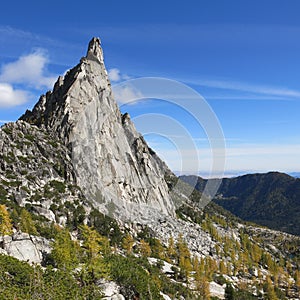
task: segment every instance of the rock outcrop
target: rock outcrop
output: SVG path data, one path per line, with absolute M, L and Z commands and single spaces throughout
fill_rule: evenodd
M 141 221 L 154 211 L 167 215 L 175 216 L 175 207 L 170 196 L 168 185 L 165 180 L 165 176 L 172 174 L 166 166 L 147 145 L 143 138 L 136 130 L 128 114 L 122 115 L 113 97 L 109 80 L 104 64 L 99 38 L 93 38 L 89 44 L 87 54 L 76 67 L 72 69 L 63 77 L 59 77 L 52 91 L 42 96 L 32 111 L 27 111 L 20 119 L 46 130 L 57 137 L 69 149 L 75 173 L 77 185 L 81 188 L 87 199 L 92 200 L 104 213 L 125 219 Z
M 7 236 L 1 237 L 0 241 L 1 241 L 0 253 L 12 256 L 18 259 L 23 261 L 27 261 L 31 263 L 41 263 L 44 258 L 51 252 L 51 249 L 49 241 L 43 237 L 33 236 L 26 233 L 16 232 L 11 236 Z

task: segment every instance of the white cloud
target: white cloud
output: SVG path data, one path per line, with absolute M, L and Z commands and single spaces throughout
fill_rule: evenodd
M 22 56 L 17 60 L 13 62 L 2 65 L 0 76 L 0 107 L 3 108 L 12 107 L 23 104 L 30 100 L 31 93 L 24 89 L 15 88 L 15 85 L 24 86 L 28 89 L 52 88 L 57 77 L 46 75 L 46 68 L 49 61 L 47 55 L 41 50 L 37 50 L 30 54 Z
M 282 97 L 287 98 L 300 98 L 300 91 L 287 88 L 283 87 L 279 87 L 259 85 L 241 82 L 233 81 L 208 80 L 207 80 L 186 80 L 191 84 L 195 84 L 201 86 L 227 90 L 237 91 L 251 93 L 259 95 L 267 95 L 273 99 L 278 100 L 277 96 L 281 101 Z M 251 97 L 251 94 L 246 96 L 250 99 L 256 100 L 256 97 Z M 232 97 L 228 97 L 228 99 L 232 99 Z
M 108 75 L 110 80 L 116 82 L 121 80 L 121 77 L 120 70 L 116 68 L 113 68 L 108 71 Z
M 7 64 L 2 67 L 0 78 L 0 81 L 12 84 L 25 84 L 37 89 L 44 88 L 44 87 L 49 88 L 53 87 L 56 77 L 50 76 L 45 75 L 47 65 L 49 61 L 45 53 L 41 50 L 38 50 L 28 55 L 22 56 L 16 61 Z
M 3 108 L 11 107 L 23 104 L 29 100 L 30 95 L 28 92 L 21 90 L 14 89 L 12 85 L 5 83 L 0 83 L 0 107 Z
M 117 82 L 123 80 L 128 80 L 131 78 L 128 75 L 124 74 L 121 73 L 119 69 L 115 68 L 111 68 L 113 69 L 109 69 L 108 74 L 110 81 L 115 82 Z
M 117 85 L 112 87 L 114 96 L 116 101 L 120 104 L 128 104 L 132 103 L 132 104 L 137 100 L 144 98 L 141 92 L 135 89 L 128 86 Z

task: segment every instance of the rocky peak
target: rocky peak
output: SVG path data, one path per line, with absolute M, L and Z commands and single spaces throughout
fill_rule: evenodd
M 93 38 L 89 44 L 87 54 L 76 67 L 68 71 L 64 77 L 59 77 L 52 91 L 42 96 L 32 111 L 27 111 L 20 119 L 43 128 L 54 135 L 66 145 L 70 151 L 75 172 L 77 184 L 81 187 L 86 197 L 98 205 L 104 213 L 111 214 L 126 219 L 144 219 L 154 213 L 170 215 L 175 215 L 175 208 L 170 196 L 169 189 L 165 179 L 165 173 L 172 173 L 166 166 L 148 146 L 143 138 L 136 130 L 127 113 L 122 115 L 112 94 L 111 87 L 103 59 L 103 54 L 99 38 Z
M 101 46 L 101 40 L 98 38 L 94 37 L 89 43 L 88 49 L 86 57 L 87 59 L 92 60 L 98 61 L 101 63 L 103 63 L 104 59 L 103 58 L 103 52 Z

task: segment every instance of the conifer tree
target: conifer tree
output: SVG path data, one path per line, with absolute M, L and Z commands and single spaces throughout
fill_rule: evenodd
M 267 277 L 266 280 L 264 290 L 266 294 L 265 295 L 265 299 L 268 300 L 278 300 L 278 298 L 275 292 L 272 281 L 271 281 L 270 277 Z
M 168 258 L 171 260 L 175 259 L 176 257 L 176 252 L 174 240 L 172 236 L 171 236 L 168 241 L 167 254 Z
M 166 259 L 166 256 L 165 249 L 160 240 L 156 238 L 154 238 L 150 240 L 150 245 L 152 253 L 152 256 L 161 259 Z
M 10 217 L 11 215 L 11 219 L 14 227 L 18 228 L 19 226 L 20 217 L 18 212 L 14 207 L 13 212 L 12 210 Z
M 151 254 L 151 248 L 149 244 L 150 243 L 148 243 L 144 240 L 142 239 L 140 242 L 139 248 L 141 255 L 145 257 L 149 257 Z
M 262 253 L 262 251 L 260 247 L 258 245 L 254 244 L 252 248 L 251 255 L 251 256 L 253 260 L 256 264 L 260 261 Z
M 60 229 L 56 234 L 54 242 L 52 243 L 52 247 L 53 249 L 51 253 L 51 257 L 52 257 L 57 267 L 67 271 L 68 270 L 70 270 L 74 268 L 78 265 L 79 261 L 79 245 L 71 239 L 69 231 L 66 229 Z
M 12 222 L 10 218 L 9 213 L 5 205 L 0 205 L 0 235 L 4 236 L 5 235 L 10 235 L 13 233 L 12 228 Z
M 203 276 L 199 278 L 200 279 L 196 281 L 196 288 L 198 292 L 199 290 L 200 295 L 200 299 L 203 300 L 209 300 L 210 298 L 210 294 L 209 283 L 207 277 Z
M 90 275 L 92 281 L 102 278 L 108 278 L 110 270 L 109 264 L 104 261 L 104 255 L 110 254 L 110 247 L 109 242 L 107 238 L 102 236 L 93 228 L 86 225 L 79 226 L 83 240 L 83 246 L 85 250 L 86 258 L 86 267 L 84 271 L 83 269 L 82 275 L 85 275 L 88 281 Z
M 23 232 L 27 233 L 31 235 L 37 235 L 38 233 L 35 225 L 30 213 L 25 209 L 22 209 L 20 215 L 20 230 Z
M 226 274 L 227 270 L 225 263 L 221 260 L 219 264 L 219 270 L 221 274 Z
M 200 262 L 198 258 L 197 257 L 193 257 L 192 260 L 193 271 L 195 271 L 195 272 L 199 269 L 200 265 Z
M 201 258 L 200 263 L 200 269 L 202 273 L 203 274 L 207 274 L 205 273 L 206 269 L 206 258 Z
M 192 270 L 192 266 L 191 261 L 190 252 L 186 243 L 183 239 L 182 235 L 179 235 L 178 241 L 177 243 L 178 255 L 179 263 L 179 267 L 184 275 L 186 279 L 187 283 L 188 281 L 188 276 L 191 270 Z
M 234 300 L 235 298 L 235 292 L 231 284 L 227 284 L 225 290 L 225 300 Z
M 179 258 L 181 257 L 190 258 L 190 253 L 188 247 L 186 243 L 183 239 L 182 235 L 180 233 L 177 244 L 178 254 Z
M 101 254 L 101 255 L 105 255 L 109 254 L 110 250 L 109 242 L 107 238 L 103 236 L 102 236 L 93 228 L 86 225 L 83 225 L 78 228 L 80 229 L 83 240 L 83 246 L 86 250 L 89 259 L 91 260 Z
M 122 242 L 122 246 L 124 250 L 125 250 L 127 254 L 131 254 L 132 253 L 132 249 L 134 244 L 134 240 L 132 236 L 129 234 L 127 234 L 124 238 Z
M 198 258 L 194 258 L 193 261 L 194 278 L 196 290 L 200 293 L 199 299 L 207 300 L 210 299 L 209 285 L 208 278 L 205 276 L 204 271 L 204 261 L 202 257 L 199 262 Z

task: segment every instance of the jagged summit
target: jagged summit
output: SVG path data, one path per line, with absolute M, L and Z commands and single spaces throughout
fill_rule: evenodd
M 103 52 L 101 46 L 101 42 L 100 38 L 94 37 L 93 37 L 89 43 L 86 57 L 87 59 L 99 61 L 101 63 L 103 63 L 104 59 L 103 58 Z
M 112 107 L 116 111 L 117 105 L 112 96 L 108 75 L 104 63 L 100 39 L 93 37 L 89 44 L 86 56 L 81 59 L 78 65 L 66 72 L 65 76 L 60 76 L 56 82 L 52 91 L 47 92 L 46 94 L 41 96 L 38 102 L 34 107 L 32 111 L 28 110 L 20 119 L 41 127 L 45 127 L 49 131 L 54 132 L 68 144 L 67 140 L 69 136 L 70 130 L 69 126 L 71 126 L 84 110 L 87 105 L 97 99 L 98 104 L 102 103 Z
M 77 183 L 82 189 L 86 197 L 94 202 L 107 214 L 119 215 L 128 219 L 145 218 L 158 212 L 167 215 L 175 215 L 175 207 L 171 199 L 169 189 L 164 176 L 171 173 L 164 163 L 151 151 L 141 135 L 137 131 L 129 118 L 122 122 L 122 115 L 112 94 L 111 86 L 104 64 L 100 38 L 93 38 L 90 42 L 88 47 L 87 56 L 81 60 L 79 64 L 67 72 L 64 77 L 59 77 L 52 91 L 42 96 L 32 111 L 27 111 L 20 119 L 45 129 L 63 142 L 70 150 L 73 164 L 76 174 Z

